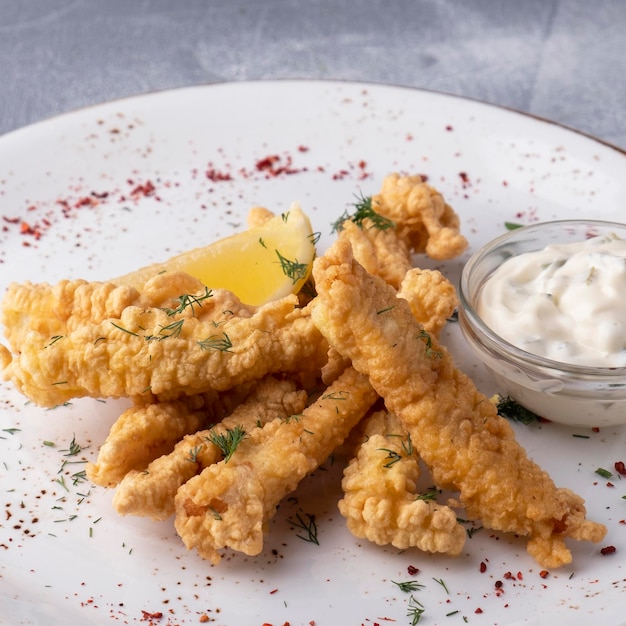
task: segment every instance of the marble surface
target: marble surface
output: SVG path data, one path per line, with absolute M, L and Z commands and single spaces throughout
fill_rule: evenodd
M 29 0 L 22 2 L 0 0 L 0 134 L 48 117 L 107 100 L 188 85 L 257 79 L 312 78 L 383 82 L 428 89 L 470 97 L 548 118 L 626 149 L 626 3 L 622 0 L 463 0 L 227 0 L 132 0 Z

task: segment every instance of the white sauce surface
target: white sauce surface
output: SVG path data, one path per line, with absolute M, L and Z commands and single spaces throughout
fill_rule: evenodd
M 488 326 L 507 341 L 533 354 L 572 364 L 608 367 L 626 366 L 626 240 L 613 235 L 595 237 L 579 242 L 551 245 L 540 251 L 522 254 L 507 260 L 488 278 L 479 296 L 478 312 Z

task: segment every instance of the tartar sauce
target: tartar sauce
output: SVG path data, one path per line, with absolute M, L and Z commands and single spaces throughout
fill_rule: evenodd
M 626 240 L 613 235 L 595 237 L 579 242 L 549 245 L 543 250 L 523 254 L 506 260 L 486 281 L 479 296 L 478 313 L 489 327 L 507 341 L 528 352 L 554 360 L 571 364 L 606 367 L 626 367 Z

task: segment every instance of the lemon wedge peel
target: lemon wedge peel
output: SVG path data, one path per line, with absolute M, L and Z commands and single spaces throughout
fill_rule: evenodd
M 313 232 L 310 220 L 298 203 L 294 202 L 286 212 L 271 218 L 262 224 L 215 241 L 203 247 L 192 249 L 175 256 L 164 262 L 150 265 L 112 281 L 140 289 L 147 280 L 160 273 L 168 271 L 183 271 L 199 279 L 210 289 L 228 289 L 237 295 L 244 303 L 257 306 L 299 292 L 309 278 L 316 252 L 316 236 Z

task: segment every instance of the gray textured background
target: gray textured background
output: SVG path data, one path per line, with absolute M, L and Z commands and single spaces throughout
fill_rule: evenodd
M 462 95 L 536 114 L 591 134 L 620 147 L 626 147 L 626 0 L 307 0 L 0 0 L 0 133 L 73 109 L 125 96 L 195 84 L 273 78 L 311 78 L 356 80 L 399 84 Z

